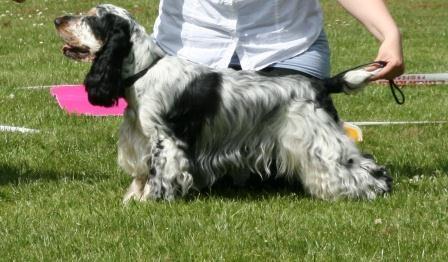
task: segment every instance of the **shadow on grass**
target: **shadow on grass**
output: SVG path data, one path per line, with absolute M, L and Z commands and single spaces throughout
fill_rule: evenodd
M 200 191 L 199 198 L 217 197 L 227 199 L 250 201 L 274 197 L 285 197 L 295 195 L 301 197 L 305 197 L 306 195 L 303 190 L 302 185 L 297 181 L 290 182 L 283 178 L 273 178 L 273 177 L 262 180 L 258 175 L 252 175 L 250 179 L 247 181 L 245 186 L 238 186 L 234 185 L 232 179 L 229 177 L 225 177 L 216 182 L 212 188 Z M 198 195 L 192 197 L 193 200 L 198 197 Z
M 7 202 L 11 202 L 12 199 L 11 199 L 10 195 L 4 193 L 0 191 L 0 202 L 2 201 Z
M 299 181 L 292 182 L 282 178 L 270 178 L 262 180 L 258 175 L 252 175 L 246 185 L 241 187 L 234 185 L 231 177 L 226 177 L 217 182 L 211 189 L 204 190 L 199 193 L 195 193 L 189 196 L 187 201 L 202 198 L 217 197 L 227 199 L 249 201 L 275 197 L 284 197 L 293 196 L 301 198 L 307 196 Z M 73 171 L 69 172 L 40 169 L 26 166 L 13 166 L 0 164 L 0 186 L 5 185 L 18 185 L 28 183 L 32 183 L 35 181 L 82 181 L 90 183 L 94 183 L 101 180 L 107 179 L 108 176 L 100 174 L 86 174 L 82 172 Z M 424 175 L 428 176 L 435 175 L 448 175 L 448 160 L 440 159 L 437 163 L 431 166 L 418 166 L 418 163 L 407 163 L 403 165 L 388 166 L 392 175 L 396 181 L 420 175 Z
M 263 180 L 258 175 L 252 175 L 251 179 L 246 184 L 246 186 L 235 186 L 229 176 L 219 180 L 211 189 L 200 191 L 199 198 L 216 197 L 227 199 L 241 200 L 250 201 L 273 197 L 282 197 L 293 196 L 301 198 L 308 197 L 299 181 L 292 182 L 282 178 L 271 178 Z M 423 175 L 427 176 L 448 175 L 448 161 L 441 159 L 438 163 L 432 166 L 418 166 L 417 162 L 415 165 L 409 164 L 393 166 L 388 167 L 392 176 L 397 183 L 401 179 L 408 179 L 416 176 Z M 192 198 L 198 197 L 197 195 Z
M 31 183 L 35 181 L 52 181 L 65 180 L 90 181 L 96 181 L 100 180 L 101 176 L 96 175 L 92 176 L 87 175 L 83 173 L 77 172 L 72 172 L 68 173 L 42 169 L 37 170 L 31 167 L 16 167 L 5 165 L 0 165 L 0 186 L 5 185 L 16 185 L 28 183 Z

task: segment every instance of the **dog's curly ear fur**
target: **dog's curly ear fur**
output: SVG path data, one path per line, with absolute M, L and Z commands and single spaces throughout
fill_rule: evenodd
M 92 65 L 84 81 L 85 88 L 88 94 L 88 99 L 91 104 L 109 107 L 117 104 L 119 97 L 124 97 L 124 90 L 122 74 L 123 63 L 124 59 L 128 56 L 132 47 L 130 40 L 130 26 L 127 20 L 112 14 L 108 14 L 100 19 L 102 32 L 104 32 L 104 45 L 97 53 Z

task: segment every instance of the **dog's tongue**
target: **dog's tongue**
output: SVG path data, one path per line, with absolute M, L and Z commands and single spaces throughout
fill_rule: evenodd
M 66 52 L 67 50 L 72 48 L 70 45 L 66 44 L 65 43 L 62 49 L 63 52 Z
M 62 48 L 62 51 L 64 55 L 67 55 L 69 51 L 71 48 L 70 46 L 66 44 L 66 46 L 65 44 Z

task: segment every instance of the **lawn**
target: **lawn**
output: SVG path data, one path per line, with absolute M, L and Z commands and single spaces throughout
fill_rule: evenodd
M 359 145 L 363 151 L 371 153 L 389 168 L 395 181 L 393 194 L 373 201 L 344 200 L 329 202 L 312 199 L 297 188 L 280 183 L 257 183 L 245 189 L 222 185 L 207 192 L 172 202 L 157 202 L 122 204 L 121 198 L 131 179 L 116 165 L 116 146 L 120 117 L 101 118 L 72 116 L 61 111 L 46 88 L 24 89 L 30 86 L 45 86 L 57 83 L 81 83 L 89 65 L 66 59 L 60 52 L 61 42 L 54 30 L 52 21 L 58 15 L 83 12 L 94 6 L 95 1 L 29 0 L 21 4 L 8 0 L 0 0 L 0 125 L 22 126 L 42 130 L 35 134 L 0 132 L 0 261 L 67 260 L 160 260 L 164 261 L 215 260 L 249 261 L 254 260 L 356 260 L 446 261 L 448 251 L 448 125 L 418 125 L 371 127 L 363 128 L 365 141 Z M 446 0 L 410 0 L 406 1 L 387 1 L 403 33 L 407 73 L 448 72 L 448 4 Z M 407 100 L 404 106 L 396 105 L 388 88 L 380 85 L 370 85 L 365 91 L 355 96 L 336 95 L 334 100 L 342 118 L 348 121 L 411 120 L 448 120 L 448 86 L 408 86 L 404 88 Z M 333 74 L 375 58 L 378 45 L 365 29 L 343 11 L 335 1 L 323 0 L 322 4 L 326 17 L 325 25 L 331 44 Z M 150 31 L 157 12 L 158 0 L 137 1 L 111 0 L 110 2 L 128 8 Z

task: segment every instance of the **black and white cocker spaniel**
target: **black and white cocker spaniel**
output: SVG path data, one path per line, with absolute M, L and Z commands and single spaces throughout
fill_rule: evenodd
M 173 199 L 177 195 L 185 195 L 192 189 L 199 189 L 212 186 L 221 176 L 230 175 L 237 184 L 243 184 L 252 172 L 264 177 L 274 175 L 298 180 L 311 196 L 322 199 L 335 199 L 340 197 L 373 199 L 392 190 L 392 181 L 384 167 L 377 164 L 372 158 L 362 154 L 355 144 L 345 135 L 330 97 L 330 93 L 358 91 L 374 73 L 363 69 L 353 70 L 323 81 L 296 75 L 269 77 L 260 72 L 211 69 L 164 53 L 145 30 L 125 9 L 105 4 L 98 6 L 82 16 L 63 16 L 55 20 L 57 31 L 64 41 L 63 53 L 71 59 L 94 62 L 84 81 L 90 103 L 103 106 L 113 106 L 121 96 L 129 102 L 120 131 L 118 147 L 118 164 L 134 178 L 123 200 Z

